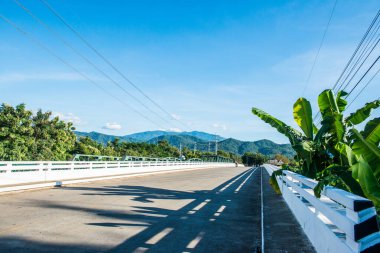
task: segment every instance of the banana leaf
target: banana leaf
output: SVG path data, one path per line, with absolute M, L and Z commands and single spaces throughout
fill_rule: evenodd
M 318 97 L 318 104 L 321 112 L 322 118 L 322 125 L 326 125 L 327 129 L 326 130 L 336 136 L 337 142 L 342 141 L 346 130 L 343 121 L 343 117 L 341 113 L 340 109 L 344 110 L 346 103 L 346 101 L 341 97 L 346 94 L 342 92 L 338 93 L 338 99 L 336 99 L 332 90 L 324 90 Z
M 344 91 L 339 91 L 337 94 L 337 99 L 336 99 L 339 111 L 342 112 L 346 109 L 347 103 L 348 102 L 344 99 L 342 98 L 348 95 L 348 93 Z
M 302 134 L 296 130 L 286 124 L 280 120 L 277 119 L 264 111 L 261 110 L 257 108 L 252 108 L 252 113 L 260 118 L 265 122 L 269 124 L 273 127 L 277 129 L 277 131 L 283 134 L 288 137 L 291 144 L 294 145 L 298 142 L 298 140 L 302 138 Z
M 355 154 L 362 157 L 369 165 L 375 176 L 377 180 L 380 180 L 380 150 L 378 146 L 373 143 L 378 142 L 379 134 L 380 136 L 380 131 L 379 122 L 375 123 L 376 118 L 375 120 L 371 121 L 370 127 L 365 126 L 367 128 L 361 133 L 355 129 L 350 130 L 353 135 L 354 142 L 352 145 L 352 149 Z
M 328 115 L 330 115 L 334 112 L 340 112 L 339 109 L 337 102 L 333 93 L 332 90 L 324 90 L 318 97 L 318 104 L 322 117 L 323 118 Z
M 362 158 L 364 157 L 359 156 L 358 161 L 356 164 L 351 167 L 353 177 L 358 180 L 364 193 L 367 198 L 373 201 L 377 209 L 379 210 L 380 206 L 380 186 L 379 182 L 376 178 L 369 164 Z
M 329 184 L 335 186 L 339 186 L 339 188 L 344 188 L 349 191 L 357 195 L 364 196 L 364 194 L 359 183 L 353 178 L 352 173 L 348 166 L 341 165 L 337 164 L 332 164 L 325 169 L 321 172 L 319 174 L 318 180 L 321 179 L 320 181 L 325 185 Z M 336 181 L 341 183 L 341 185 L 337 185 Z M 316 190 L 320 190 L 321 185 L 320 187 Z M 332 183 L 335 182 L 335 185 Z
M 368 122 L 367 123 L 364 129 L 363 133 L 363 137 L 369 142 L 376 146 L 379 146 L 380 140 L 380 118 L 376 118 Z
M 380 105 L 380 100 L 375 100 L 375 101 L 368 103 L 365 104 L 365 106 L 350 114 L 345 120 L 345 121 L 354 125 L 360 124 L 361 123 L 367 119 L 370 115 L 372 110 L 378 108 Z
M 313 139 L 313 128 L 314 126 L 312 120 L 312 111 L 310 103 L 307 99 L 303 98 L 299 98 L 295 103 L 293 107 L 293 116 L 295 121 L 298 125 L 303 131 L 307 138 L 311 140 Z

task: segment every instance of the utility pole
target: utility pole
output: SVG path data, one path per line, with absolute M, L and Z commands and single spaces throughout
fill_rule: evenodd
M 196 141 L 194 144 L 194 154 L 195 156 L 196 148 Z
M 179 148 L 180 154 L 180 158 L 182 161 L 182 146 L 181 142 Z

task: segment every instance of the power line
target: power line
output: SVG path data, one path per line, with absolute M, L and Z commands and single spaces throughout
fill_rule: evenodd
M 347 99 L 351 94 L 354 90 L 355 90 L 358 85 L 369 72 L 378 61 L 380 58 L 380 57 L 379 55 L 376 59 L 367 70 L 362 76 L 359 80 L 351 90 L 346 97 Z
M 132 86 L 141 94 L 146 98 L 153 104 L 166 114 L 172 119 L 177 121 L 178 122 L 186 128 L 191 130 L 188 126 L 178 119 L 172 116 L 172 114 L 167 111 L 145 93 L 133 82 L 122 73 L 119 69 L 115 67 L 115 65 L 102 54 L 87 40 L 62 17 L 46 0 L 40 0 L 40 2 L 44 4 L 50 11 L 56 17 L 70 30 L 88 47 L 99 57 L 105 62 L 116 72 L 128 83 Z
M 371 38 L 368 40 L 360 55 L 357 59 L 355 63 L 346 77 L 341 83 L 341 84 L 338 89 L 338 90 L 345 90 L 349 85 L 355 76 L 376 47 L 380 40 L 380 36 L 378 36 L 379 38 L 372 43 L 370 47 L 368 47 L 372 41 L 380 27 L 380 22 L 378 26 L 372 34 Z M 349 76 L 350 76 L 352 72 L 362 59 L 364 57 L 365 55 L 365 57 L 350 79 L 345 85 L 342 89 L 342 87 L 346 81 Z
M 347 99 L 358 86 L 359 84 L 365 77 L 375 65 L 378 61 L 380 58 L 380 56 L 379 55 L 376 59 L 366 71 L 357 82 L 347 95 L 346 98 Z M 374 78 L 378 73 L 380 70 L 380 68 L 371 78 L 357 95 L 350 103 L 347 107 L 348 108 L 357 98 L 368 85 Z M 318 124 L 320 123 L 322 119 L 320 119 L 318 123 Z
M 122 100 L 115 96 L 96 82 L 93 80 L 88 76 L 76 68 L 68 62 L 61 57 L 55 53 L 41 42 L 23 29 L 19 26 L 4 16 L 0 14 L 0 19 L 1 19 L 10 25 L 20 33 L 26 37 L 39 47 L 46 51 L 65 65 L 77 73 L 92 84 L 101 90 L 133 111 L 156 126 L 161 127 L 161 126 L 147 117 L 131 106 L 126 103 Z
M 376 47 L 377 45 L 380 41 L 380 36 L 379 34 L 379 38 L 375 44 L 367 55 L 353 75 L 343 88 L 342 90 L 344 90 L 348 87 L 355 76 L 361 68 L 372 52 Z
M 336 82 L 332 89 L 333 90 L 335 89 L 339 82 L 342 77 L 353 60 L 364 41 L 367 37 L 373 26 L 377 20 L 380 14 L 380 10 L 379 10 L 374 18 L 371 23 L 369 27 L 359 43 L 354 52 L 350 58 L 348 62 Z
M 110 81 L 123 91 L 126 94 L 146 109 L 154 115 L 170 125 L 171 123 L 166 119 L 162 117 L 154 111 L 147 106 L 141 101 L 136 97 L 125 89 L 121 84 L 114 80 L 114 79 L 101 69 L 84 55 L 81 53 L 67 41 L 57 32 L 47 24 L 31 12 L 27 7 L 22 4 L 17 0 L 12 0 L 30 16 L 43 26 L 59 40 L 66 46 L 69 48 L 81 58 L 86 62 L 93 67 Z
M 316 54 L 311 68 L 307 78 L 306 83 L 303 90 L 302 95 L 303 96 L 309 84 L 313 71 L 315 66 L 321 49 L 323 44 L 331 21 L 336 7 L 337 3 L 338 0 L 335 0 L 330 16 L 327 24 L 324 31 L 321 42 L 320 41 L 319 47 Z
M 351 66 L 351 62 L 352 63 L 355 58 L 357 60 L 356 61 L 353 66 L 356 66 L 358 62 L 363 56 L 365 52 L 365 50 L 368 46 L 373 37 L 376 32 L 373 33 L 371 39 L 367 40 L 368 35 L 370 34 L 380 15 L 380 10 L 379 10 L 373 19 L 369 27 L 365 33 L 362 38 L 348 62 L 340 75 L 337 80 L 332 89 L 334 92 L 334 90 L 338 85 L 342 78 L 347 72 L 345 72 L 349 69 L 350 65 L 351 67 L 347 75 L 346 76 L 345 80 L 347 80 L 347 77 L 351 74 L 354 67 Z M 319 110 L 315 116 L 314 115 L 313 121 L 318 121 L 317 125 L 321 122 L 322 118 Z M 360 66 L 360 68 L 367 59 L 370 53 L 373 51 L 374 47 L 372 49 Z M 344 80 L 338 88 L 336 92 L 338 92 L 343 85 Z M 350 80 L 351 81 L 353 77 L 357 74 L 358 70 L 354 73 L 354 74 Z M 358 52 L 360 52 L 360 57 L 359 55 L 357 59 Z M 365 47 L 362 43 L 366 43 Z M 379 41 L 374 45 L 376 46 L 378 42 Z M 379 29 L 377 27 L 376 31 Z M 359 82 L 355 85 L 357 86 Z
M 362 92 L 363 90 L 367 88 L 367 87 L 377 75 L 380 71 L 380 67 L 375 73 L 368 81 L 358 93 L 354 98 L 348 105 L 346 108 L 349 108 L 353 103 L 359 96 Z M 380 99 L 379 97 L 378 99 Z

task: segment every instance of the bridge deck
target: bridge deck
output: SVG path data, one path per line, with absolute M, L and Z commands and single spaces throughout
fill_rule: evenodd
M 259 252 L 261 248 L 261 204 L 260 169 L 234 168 L 219 168 L 170 173 L 78 184 L 61 188 L 0 195 L 0 252 L 132 252 Z M 315 252 L 282 199 L 274 193 L 269 184 L 267 173 L 263 170 L 264 214 L 264 232 L 265 252 Z

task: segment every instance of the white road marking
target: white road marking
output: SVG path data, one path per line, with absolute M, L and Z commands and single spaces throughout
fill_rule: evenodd
M 186 213 L 189 214 L 193 214 L 197 211 L 198 211 L 202 208 L 209 202 L 211 201 L 210 199 L 206 199 L 206 200 L 195 207 L 191 210 Z
M 248 180 L 256 170 L 257 168 L 254 170 L 253 171 L 242 183 L 241 183 L 235 191 L 235 193 L 239 192 L 242 187 Z
M 204 232 L 200 232 L 187 246 L 186 248 L 189 249 L 194 249 L 196 247 L 203 237 L 205 233 Z
M 207 203 L 209 201 L 205 201 L 203 202 L 194 208 L 192 209 L 196 211 L 197 211 L 204 207 Z
M 138 247 L 137 249 L 132 252 L 135 253 L 143 253 L 147 251 L 148 249 L 149 248 L 142 247 Z
M 222 192 L 238 180 L 242 177 L 244 176 L 251 171 L 252 171 L 253 168 L 252 168 L 248 170 L 243 174 L 228 184 L 218 191 L 218 192 Z
M 217 212 L 214 213 L 214 216 L 220 216 L 221 213 L 225 210 L 226 206 L 222 205 L 217 211 Z
M 219 213 L 223 212 L 226 207 L 227 206 L 222 205 L 217 211 Z
M 152 245 L 157 243 L 158 242 L 170 233 L 174 228 L 166 228 L 160 232 L 152 237 L 144 243 Z

